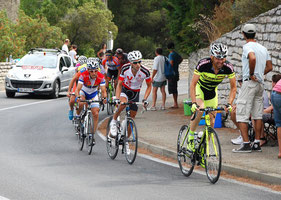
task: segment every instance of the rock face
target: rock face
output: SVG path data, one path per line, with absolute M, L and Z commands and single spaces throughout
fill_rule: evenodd
M 20 0 L 0 0 L 0 10 L 2 10 L 6 9 L 8 17 L 13 21 L 15 21 L 17 18 L 18 13 L 18 9 L 20 5 Z
M 257 42 L 261 44 L 267 48 L 271 56 L 272 60 L 273 67 L 273 71 L 268 73 L 265 77 L 265 89 L 269 94 L 271 90 L 271 79 L 272 75 L 281 72 L 281 8 L 281 4 L 279 6 L 250 20 L 245 23 L 250 23 L 255 24 L 257 31 L 256 38 Z M 234 65 L 234 69 L 237 74 L 242 74 L 242 65 L 241 60 L 242 50 L 242 46 L 246 43 L 241 33 L 241 28 L 244 24 L 237 27 L 231 32 L 225 34 L 214 42 L 220 42 L 228 46 L 229 53 L 227 59 Z M 202 58 L 209 56 L 209 47 L 192 53 L 189 58 L 189 63 L 190 77 L 192 77 L 193 70 L 199 60 Z M 229 82 L 226 78 L 221 85 L 220 83 L 218 88 L 219 94 L 219 104 L 225 104 L 228 98 L 230 87 Z M 191 79 L 188 80 L 191 81 Z

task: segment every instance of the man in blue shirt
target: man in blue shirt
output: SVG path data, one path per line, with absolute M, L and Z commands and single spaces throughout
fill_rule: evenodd
M 169 94 L 173 94 L 174 104 L 171 108 L 175 109 L 178 108 L 178 104 L 177 99 L 178 98 L 177 83 L 179 79 L 179 72 L 178 67 L 179 69 L 179 64 L 183 61 L 182 57 L 176 52 L 174 50 L 175 46 L 173 42 L 172 42 L 168 44 L 167 47 L 170 53 L 168 57 L 169 59 L 169 61 L 175 73 L 175 76 L 172 78 L 168 80 L 168 90 Z

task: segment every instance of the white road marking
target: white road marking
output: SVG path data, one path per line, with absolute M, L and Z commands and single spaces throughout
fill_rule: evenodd
M 53 99 L 51 100 L 47 100 L 36 102 L 25 104 L 14 106 L 0 109 L 0 111 L 2 111 L 18 108 L 32 105 L 39 104 L 52 101 L 56 101 L 58 99 Z
M 0 200 L 8 200 L 10 199 L 0 196 Z

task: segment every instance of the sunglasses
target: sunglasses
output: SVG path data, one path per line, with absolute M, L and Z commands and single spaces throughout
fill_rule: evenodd
M 98 72 L 98 70 L 88 70 L 90 74 L 91 73 L 94 72 Z
M 113 56 L 110 54 L 106 54 L 106 56 Z
M 142 63 L 140 62 L 142 61 L 138 61 L 134 62 L 131 63 L 135 64 Z

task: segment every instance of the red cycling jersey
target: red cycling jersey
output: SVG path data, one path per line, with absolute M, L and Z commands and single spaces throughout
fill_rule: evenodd
M 107 65 L 108 69 L 113 70 L 119 70 L 117 69 L 121 66 L 120 65 L 119 61 L 117 57 L 113 56 L 112 59 L 113 60 L 107 60 L 109 59 L 105 58 L 102 60 L 102 64 L 103 66 Z

